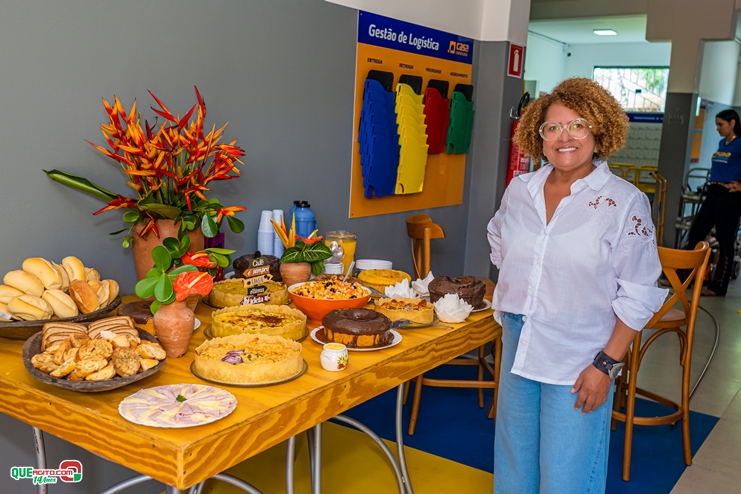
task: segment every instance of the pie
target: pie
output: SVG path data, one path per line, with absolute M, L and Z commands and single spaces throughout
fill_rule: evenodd
M 306 315 L 301 311 L 285 306 L 260 304 L 222 308 L 212 313 L 212 334 L 216 337 L 243 334 L 264 334 L 298 340 L 305 338 L 307 334 Z
M 411 276 L 403 271 L 384 269 L 374 269 L 361 271 L 357 278 L 365 285 L 373 288 L 383 293 L 387 286 L 392 286 L 406 279 L 411 283 Z
M 247 286 L 247 279 L 229 279 L 215 283 L 209 295 L 209 303 L 214 306 L 219 307 L 230 307 L 242 305 L 244 298 L 249 296 L 248 303 L 262 303 L 270 305 L 286 305 L 290 302 L 287 290 L 283 283 L 271 281 L 266 281 L 254 286 Z
M 259 384 L 280 381 L 297 375 L 302 371 L 304 364 L 301 343 L 278 336 L 271 336 L 259 334 L 241 334 L 207 340 L 196 349 L 194 363 L 197 374 L 202 378 L 226 383 Z
M 416 323 L 425 324 L 432 324 L 434 317 L 434 308 L 432 304 L 423 299 L 413 298 L 379 298 L 375 303 L 375 310 L 385 315 L 392 321 L 403 320 L 409 320 Z

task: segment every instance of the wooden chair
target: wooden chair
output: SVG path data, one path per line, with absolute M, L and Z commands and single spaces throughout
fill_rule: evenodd
M 484 389 L 494 389 L 494 398 L 486 416 L 493 419 L 496 411 L 497 390 L 501 353 L 501 338 L 496 338 L 495 343 L 495 362 L 493 367 L 486 359 L 485 346 L 479 347 L 477 359 L 465 358 L 457 358 L 446 363 L 457 365 L 473 365 L 478 366 L 478 379 L 474 381 L 466 380 L 455 380 L 426 378 L 423 374 L 414 379 L 415 387 L 411 416 L 408 431 L 409 435 L 413 435 L 415 431 L 421 397 L 422 386 L 478 388 L 478 399 L 480 408 L 484 408 Z M 444 238 L 445 234 L 442 228 L 433 222 L 427 214 L 416 214 L 406 220 L 408 236 L 412 239 L 412 254 L 415 270 L 415 275 L 419 278 L 425 278 L 430 273 L 430 239 Z M 495 286 L 491 280 L 483 279 L 487 286 L 487 295 L 489 300 Z M 483 380 L 485 371 L 492 377 L 493 381 Z M 404 404 L 407 400 L 410 386 L 405 387 Z
M 674 292 L 647 324 L 644 330 L 657 330 L 641 345 L 642 333 L 637 331 L 630 351 L 626 357 L 626 365 L 621 376 L 616 379 L 615 399 L 613 404 L 612 421 L 612 430 L 616 429 L 618 419 L 625 423 L 625 432 L 622 479 L 629 482 L 634 425 L 662 425 L 682 421 L 683 452 L 686 465 L 691 465 L 692 459 L 690 445 L 689 414 L 689 395 L 691 362 L 695 324 L 699 303 L 702 283 L 694 283 L 691 302 L 687 297 L 687 290 L 694 278 L 703 279 L 710 254 L 709 244 L 701 242 L 691 251 L 658 247 L 660 260 L 664 274 L 670 282 Z M 637 387 L 637 376 L 640 365 L 647 349 L 658 337 L 672 332 L 678 336 L 680 345 L 680 364 L 683 368 L 681 390 L 681 405 L 657 394 Z M 635 417 L 635 401 L 636 395 L 641 395 L 672 408 L 676 411 L 666 416 L 654 417 Z M 683 283 L 676 273 L 680 270 L 692 270 L 690 275 Z M 682 310 L 673 308 L 677 303 L 681 304 Z M 624 407 L 625 413 L 619 411 Z

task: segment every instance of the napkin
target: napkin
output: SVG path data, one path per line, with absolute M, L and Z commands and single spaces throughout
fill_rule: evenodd
M 472 311 L 473 307 L 463 300 L 456 294 L 449 293 L 437 300 L 434 304 L 435 311 L 440 320 L 444 322 L 455 323 L 459 323 L 465 321 Z
M 385 289 L 385 293 L 386 297 L 393 298 L 418 298 L 417 293 L 409 286 L 409 282 L 406 278 L 399 282 L 396 283 L 392 286 L 387 286 Z
M 423 279 L 418 278 L 415 282 L 412 283 L 412 287 L 420 297 L 428 297 L 429 295 L 428 284 L 435 278 L 430 270 L 428 275 Z

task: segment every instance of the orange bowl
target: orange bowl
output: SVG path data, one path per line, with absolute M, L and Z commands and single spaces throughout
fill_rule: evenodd
M 298 295 L 293 292 L 296 288 L 308 282 L 303 282 L 292 285 L 288 287 L 288 292 L 295 306 L 306 315 L 312 321 L 321 324 L 322 318 L 331 311 L 344 308 L 363 308 L 368 303 L 371 293 L 367 288 L 363 287 L 366 294 L 364 297 L 353 299 L 317 299 Z

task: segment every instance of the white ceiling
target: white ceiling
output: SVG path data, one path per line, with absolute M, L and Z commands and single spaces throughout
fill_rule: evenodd
M 646 15 L 636 15 L 634 16 L 620 16 L 592 18 L 549 20 L 531 20 L 528 27 L 529 31 L 568 45 L 579 44 L 622 43 L 645 42 L 646 22 Z M 600 36 L 593 33 L 594 29 L 614 29 L 619 34 L 612 36 Z

